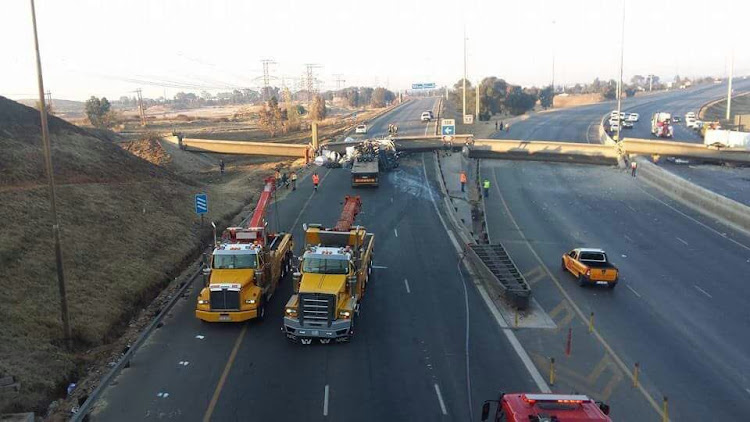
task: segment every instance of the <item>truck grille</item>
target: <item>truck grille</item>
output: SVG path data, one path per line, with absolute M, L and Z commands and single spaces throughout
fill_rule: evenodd
M 334 319 L 336 306 L 335 300 L 335 296 L 329 294 L 311 293 L 300 293 L 300 323 L 306 326 L 323 327 L 331 326 L 331 321 Z
M 224 290 L 210 292 L 210 305 L 212 310 L 239 310 L 240 306 L 240 292 L 238 291 L 223 289 Z

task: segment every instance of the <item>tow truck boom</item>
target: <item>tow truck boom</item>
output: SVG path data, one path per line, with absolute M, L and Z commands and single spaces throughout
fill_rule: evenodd
M 334 228 L 334 231 L 343 232 L 347 232 L 351 229 L 356 217 L 361 210 L 361 200 L 360 196 L 346 196 L 343 209 L 338 221 Z

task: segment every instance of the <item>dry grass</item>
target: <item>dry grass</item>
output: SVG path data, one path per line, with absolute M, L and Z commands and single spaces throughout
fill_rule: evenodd
M 564 96 L 556 95 L 553 100 L 553 108 L 565 108 L 578 106 L 598 103 L 603 100 L 601 94 L 581 94 L 579 95 L 568 95 Z
M 117 145 L 53 119 L 53 157 L 58 188 L 58 207 L 70 312 L 76 350 L 70 351 L 62 347 L 57 284 L 49 215 L 49 202 L 41 158 L 38 122 L 19 105 L 0 98 L 0 186 L 4 199 L 0 214 L 0 279 L 5 280 L 0 315 L 0 374 L 14 375 L 21 384 L 21 392 L 15 395 L 0 395 L 0 413 L 33 410 L 43 414 L 50 401 L 63 395 L 66 383 L 78 379 L 91 364 L 91 349 L 99 350 L 120 336 L 136 313 L 143 309 L 198 252 L 202 243 L 210 238 L 208 227 L 201 227 L 193 209 L 193 194 L 208 192 L 210 204 L 209 218 L 225 224 L 246 205 L 261 187 L 261 175 L 270 175 L 277 161 L 266 159 L 235 159 L 228 162 L 226 176 L 219 176 L 214 163 L 219 158 L 192 159 L 184 151 L 163 149 L 157 140 L 147 140 L 144 155 L 148 156 L 154 151 L 174 158 L 163 168 L 128 153 Z M 181 170 L 178 176 L 170 167 Z

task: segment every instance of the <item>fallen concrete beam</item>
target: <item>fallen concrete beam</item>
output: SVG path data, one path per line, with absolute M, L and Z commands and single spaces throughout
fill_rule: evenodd
M 624 150 L 627 154 L 672 157 L 700 159 L 707 162 L 723 162 L 750 163 L 750 150 L 739 148 L 724 148 L 718 149 L 700 144 L 630 138 L 625 138 L 621 143 Z
M 309 147 L 305 144 L 295 144 L 239 141 L 217 140 L 209 140 L 182 137 L 182 147 L 187 150 L 227 154 L 257 155 L 290 157 L 301 158 L 305 158 L 305 152 Z M 167 137 L 168 141 L 178 144 L 178 138 L 175 136 Z
M 492 158 L 547 161 L 568 162 L 590 164 L 617 164 L 617 151 L 608 145 L 561 142 L 506 140 L 488 140 L 478 139 L 469 148 L 469 158 Z

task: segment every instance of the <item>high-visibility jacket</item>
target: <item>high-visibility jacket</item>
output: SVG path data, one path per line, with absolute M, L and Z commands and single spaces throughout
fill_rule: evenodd
M 276 171 L 274 175 L 275 179 L 279 180 L 281 175 L 280 176 L 280 172 Z
M 462 172 L 460 175 L 460 181 L 461 183 L 465 183 L 467 182 L 467 178 L 466 174 Z
M 489 180 L 485 180 L 483 186 L 485 189 L 489 189 L 490 187 L 490 182 Z
M 317 185 L 318 183 L 319 185 L 319 180 L 320 180 L 318 175 L 313 175 L 312 177 L 313 183 Z
M 295 181 L 297 180 L 297 176 L 296 173 L 292 173 L 291 178 L 291 180 Z

